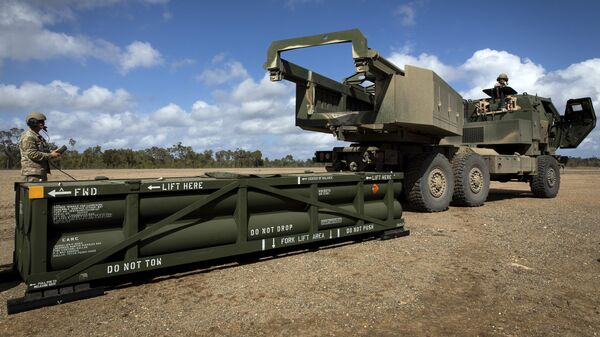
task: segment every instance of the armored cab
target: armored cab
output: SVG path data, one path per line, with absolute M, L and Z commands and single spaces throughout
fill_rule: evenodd
M 443 140 L 443 144 L 459 144 L 481 154 L 487 160 L 492 180 L 506 181 L 514 179 L 528 181 L 539 172 L 547 169 L 540 166 L 539 157 L 548 156 L 541 161 L 547 161 L 558 170 L 558 162 L 566 163 L 566 157 L 556 156 L 557 148 L 576 148 L 594 128 L 596 123 L 595 112 L 590 98 L 571 99 L 567 101 L 564 114 L 560 115 L 550 99 L 525 93 L 519 94 L 510 87 L 499 87 L 483 90 L 490 97 L 465 102 L 464 128 L 462 137 L 449 137 Z M 558 184 L 553 193 L 541 193 L 541 196 L 555 195 L 558 191 Z
M 500 154 L 516 154 L 533 156 L 540 155 L 554 155 L 557 148 L 576 148 L 595 127 L 596 118 L 591 99 L 589 98 L 572 99 L 567 102 L 564 115 L 560 115 L 550 99 L 531 95 L 525 93 L 519 94 L 513 89 L 509 87 L 498 88 L 499 95 L 495 94 L 493 89 L 483 90 L 491 97 L 466 102 L 463 133 L 461 143 L 465 145 L 492 148 Z

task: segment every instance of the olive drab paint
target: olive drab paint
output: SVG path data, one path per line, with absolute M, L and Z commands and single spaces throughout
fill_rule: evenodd
M 397 200 L 402 190 L 402 174 L 321 173 L 263 177 L 238 177 L 230 179 L 220 179 L 207 177 L 131 180 L 107 180 L 68 182 L 16 183 L 17 218 L 14 265 L 30 291 L 61 287 L 66 285 L 105 279 L 110 277 L 231 256 L 362 234 L 374 234 L 393 229 L 403 230 L 402 208 Z M 76 195 L 76 191 L 95 191 L 83 197 Z

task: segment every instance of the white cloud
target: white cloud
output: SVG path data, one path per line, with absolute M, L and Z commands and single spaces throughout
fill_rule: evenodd
M 546 76 L 545 69 L 540 65 L 527 58 L 523 58 L 505 51 L 492 50 L 488 48 L 476 51 L 473 55 L 462 64 L 455 66 L 444 64 L 437 56 L 425 53 L 415 56 L 410 53 L 410 48 L 402 48 L 404 49 L 392 52 L 388 59 L 401 68 L 408 64 L 433 70 L 445 80 L 451 82 L 462 82 L 469 89 L 461 93 L 466 98 L 481 98 L 483 89 L 492 87 L 499 73 L 508 73 L 510 80 L 510 85 L 521 92 L 526 91 L 532 93 L 539 89 L 538 80 Z
M 400 18 L 400 23 L 404 26 L 411 26 L 415 25 L 416 21 L 416 7 L 414 2 L 409 3 L 400 5 L 394 10 L 393 15 Z
M 164 63 L 161 54 L 148 43 L 146 42 L 135 41 L 128 46 L 126 51 L 120 56 L 119 64 L 122 73 L 126 73 L 132 69 L 140 67 L 151 67 Z
M 56 16 L 51 13 L 45 12 L 39 9 L 32 7 L 25 2 L 7 1 L 3 1 L 0 5 L 0 26 L 7 26 L 25 23 L 29 23 L 36 26 L 41 26 L 45 24 L 54 22 Z
M 211 105 L 203 101 L 199 100 L 193 104 L 191 113 L 191 117 L 196 120 L 202 120 L 217 119 L 219 116 L 219 109 L 217 106 Z
M 537 80 L 535 84 L 539 89 L 531 93 L 537 92 L 552 97 L 556 104 L 560 104 L 559 111 L 563 108 L 567 99 L 587 96 L 592 98 L 597 112 L 600 113 L 599 107 L 600 97 L 600 58 L 595 58 L 571 65 L 567 68 L 551 72 Z
M 316 149 L 327 149 L 337 143 L 331 134 L 316 134 L 301 130 L 295 126 L 294 113 L 295 102 L 293 85 L 282 82 L 271 82 L 266 74 L 259 82 L 247 77 L 228 91 L 221 90 L 215 93 L 213 104 L 200 100 L 195 102 L 188 112 L 172 104 L 157 110 L 149 121 L 149 125 L 162 125 L 166 127 L 155 127 L 152 132 L 168 134 L 166 144 L 172 144 L 180 140 L 187 145 L 193 146 L 198 150 L 211 149 L 216 150 L 241 148 L 251 150 L 261 150 L 266 157 L 278 158 L 290 153 L 299 158 L 310 158 Z M 165 119 L 186 120 L 186 126 L 169 127 L 176 124 Z
M 198 80 L 208 85 L 219 85 L 235 79 L 245 79 L 249 77 L 249 75 L 247 71 L 240 62 L 233 60 L 229 61 L 225 61 L 225 54 L 219 53 L 213 59 L 210 68 L 203 70 L 197 77 Z
M 128 143 L 128 140 L 125 138 L 115 138 L 117 139 L 113 139 L 103 144 L 104 147 L 107 148 L 126 148 Z
M 112 114 L 79 110 L 71 110 L 65 109 L 61 111 L 57 110 L 53 110 L 46 112 L 48 119 L 48 125 L 50 140 L 57 144 L 67 144 L 70 137 L 76 140 L 78 148 L 83 149 L 92 146 L 100 145 L 104 148 L 110 148 L 119 144 L 126 147 L 137 145 L 136 142 L 139 140 L 140 134 L 146 134 L 147 127 L 143 125 L 138 127 L 139 121 L 139 115 L 128 111 Z M 142 133 L 135 133 L 130 131 L 134 125 Z
M 99 145 L 105 148 L 116 147 L 145 148 L 153 146 L 169 146 L 180 141 L 187 145 L 194 146 L 198 151 L 242 148 L 255 150 L 259 149 L 271 157 L 279 157 L 288 153 L 292 147 L 280 144 L 273 138 L 301 133 L 294 125 L 294 114 L 293 85 L 269 81 L 266 75 L 259 82 L 249 78 L 242 81 L 229 90 L 216 93 L 212 104 L 200 99 L 187 108 L 174 103 L 167 104 L 149 113 L 135 111 L 135 101 L 127 91 L 120 89 L 112 90 L 98 86 L 82 89 L 70 83 L 59 81 L 43 84 L 27 82 L 21 85 L 0 85 L 0 111 L 3 115 L 34 109 L 44 111 L 49 118 L 48 123 L 52 141 L 58 144 L 67 143 L 69 138 L 76 138 L 78 149 Z M 2 115 L 0 125 L 24 127 L 24 122 L 18 118 L 10 122 Z M 313 149 L 307 145 L 305 149 Z
M 179 59 L 172 62 L 170 66 L 170 72 L 174 72 L 178 70 L 180 68 L 192 65 L 196 63 L 196 61 L 195 60 L 188 58 L 184 58 L 186 59 Z
M 141 148 L 148 148 L 154 146 L 164 146 L 167 139 L 167 134 L 163 133 L 151 133 L 144 136 L 136 143 L 136 147 Z M 132 143 L 130 140 L 128 143 Z
M 188 107 L 172 102 L 147 113 L 136 110 L 134 98 L 124 89 L 111 89 L 95 86 L 83 89 L 67 82 L 57 81 L 45 84 L 27 82 L 20 85 L 0 85 L 0 125 L 4 129 L 16 126 L 25 127 L 21 116 L 10 115 L 11 112 L 36 109 L 47 112 L 53 142 L 60 144 L 67 143 L 69 138 L 77 139 L 79 149 L 99 144 L 104 148 L 116 147 L 145 148 L 153 146 L 169 146 L 180 141 L 198 151 L 242 148 L 261 151 L 270 158 L 279 158 L 289 153 L 298 158 L 310 158 L 315 150 L 325 150 L 342 144 L 329 134 L 303 131 L 295 126 L 294 115 L 295 102 L 293 85 L 286 82 L 270 82 L 266 74 L 259 81 L 247 76 L 229 89 L 216 91 L 211 101 L 197 100 Z M 600 59 L 590 59 L 559 70 L 548 72 L 540 65 L 505 51 L 485 49 L 476 52 L 461 64 L 454 66 L 448 65 L 434 55 L 420 56 L 394 54 L 393 61 L 406 60 L 434 68 L 466 86 L 463 96 L 482 97 L 481 89 L 492 85 L 499 72 L 509 73 L 511 85 L 521 93 L 524 87 L 529 92 L 552 98 L 560 112 L 567 99 L 590 96 L 594 102 L 596 111 L 600 111 Z M 600 131 L 594 131 L 577 150 L 565 151 L 567 155 L 600 156 Z
M 278 134 L 294 131 L 294 105 L 289 103 L 294 94 L 292 85 L 276 82 L 271 82 L 266 74 L 258 83 L 251 78 L 245 79 L 229 91 L 219 91 L 215 93 L 216 104 L 212 106 L 202 102 L 196 102 L 195 106 L 196 116 L 200 116 L 197 111 L 203 111 L 201 120 L 209 121 L 220 118 L 225 126 L 235 134 L 247 135 L 252 134 Z
M 226 53 L 222 52 L 217 54 L 216 54 L 211 61 L 212 64 L 215 65 L 224 62 L 227 56 Z
M 266 134 L 284 134 L 290 132 L 294 132 L 295 126 L 294 128 L 295 119 L 293 115 L 285 115 L 273 118 L 268 118 L 258 117 L 242 121 L 233 127 L 238 133 L 243 134 L 261 135 Z
M 214 104 L 199 99 L 187 108 L 171 102 L 149 113 L 133 111 L 134 105 L 133 98 L 123 89 L 111 90 L 96 85 L 84 90 L 69 83 L 56 80 L 48 84 L 26 83 L 20 86 L 8 85 L 0 86 L 0 111 L 26 111 L 35 107 L 47 113 L 49 118 L 48 125 L 52 135 L 52 141 L 58 144 L 66 143 L 70 137 L 76 139 L 78 148 L 100 145 L 104 148 L 116 147 L 145 148 L 153 146 L 168 146 L 180 141 L 187 145 L 194 146 L 197 151 L 243 148 L 255 150 L 259 149 L 271 157 L 279 157 L 291 152 L 291 146 L 281 145 L 278 141 L 272 142 L 273 138 L 301 133 L 294 125 L 293 87 L 288 84 L 270 82 L 267 75 L 259 81 L 246 79 L 228 91 L 221 91 L 216 94 Z M 18 127 L 24 127 L 24 122 L 16 121 Z M 305 144 L 305 150 L 313 148 Z
M 332 134 L 309 132 L 305 132 L 301 133 L 296 133 L 284 135 L 281 141 L 281 145 L 287 150 L 287 153 L 293 154 L 294 158 L 298 159 L 311 158 L 314 156 L 315 151 L 322 150 L 330 150 L 334 147 L 344 146 L 348 146 L 348 144 L 337 140 Z
M 545 69 L 528 58 L 523 59 L 518 56 L 505 51 L 500 51 L 489 49 L 484 49 L 475 52 L 464 64 L 460 66 L 459 71 L 463 71 L 463 76 L 467 81 L 471 89 L 464 93 L 465 98 L 476 98 L 481 97 L 481 90 L 493 86 L 499 73 L 507 73 L 509 76 L 509 82 L 512 87 L 521 92 L 534 93 L 540 89 L 536 85 L 537 81 L 545 76 Z
M 102 56 L 113 53 L 115 47 L 111 45 L 94 41 L 88 38 L 81 36 L 73 36 L 65 34 L 52 32 L 30 22 L 21 22 L 17 24 L 0 25 L 0 59 L 13 59 L 21 61 L 32 59 L 45 59 L 63 56 L 75 58 L 81 58 L 93 55 L 95 50 L 100 49 L 105 49 L 99 53 Z M 4 10 L 0 6 L 0 11 Z
M 152 114 L 152 120 L 158 124 L 162 126 L 184 126 L 189 124 L 189 119 L 188 114 L 177 105 L 173 103 L 171 103 L 159 109 Z
M 116 65 L 123 74 L 137 67 L 151 67 L 162 63 L 162 58 L 159 52 L 148 43 L 136 41 L 130 44 L 124 51 L 110 42 L 81 35 L 74 36 L 66 33 L 49 30 L 47 26 L 62 21 L 74 18 L 74 9 L 88 9 L 112 5 L 120 1 L 81 1 L 23 2 L 11 0 L 0 1 L 0 65 L 4 59 L 23 61 L 35 59 L 41 60 L 59 57 L 65 57 L 83 60 L 87 58 L 95 58 Z
M 460 70 L 445 64 L 439 60 L 437 56 L 423 53 L 418 56 L 414 56 L 406 53 L 406 49 L 393 52 L 388 59 L 399 67 L 403 69 L 406 64 L 434 70 L 440 76 L 447 81 L 451 81 L 460 77 Z
M 0 84 L 0 112 L 4 111 L 25 110 L 39 110 L 46 111 L 52 109 L 60 110 L 66 108 L 76 110 L 84 110 L 97 111 L 111 113 L 121 112 L 130 109 L 134 104 L 132 96 L 125 89 L 117 89 L 114 91 L 101 87 L 95 85 L 81 92 L 80 88 L 67 82 L 55 80 L 47 84 L 42 84 L 31 82 L 25 82 L 20 86 Z

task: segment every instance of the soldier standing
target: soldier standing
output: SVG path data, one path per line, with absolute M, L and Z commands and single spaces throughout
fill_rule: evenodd
M 61 156 L 61 153 L 56 150 L 50 152 L 48 144 L 45 140 L 39 133 L 42 130 L 46 130 L 45 122 L 47 117 L 42 113 L 38 112 L 30 112 L 26 118 L 26 122 L 29 129 L 22 133 L 19 140 L 19 145 L 21 157 L 21 173 L 25 178 L 25 182 L 36 182 L 47 181 L 47 176 L 50 172 L 49 160 Z

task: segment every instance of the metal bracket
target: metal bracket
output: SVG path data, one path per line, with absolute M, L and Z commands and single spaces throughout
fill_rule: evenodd
M 98 296 L 104 295 L 104 287 L 90 287 L 89 284 L 78 284 L 78 285 L 63 287 L 57 289 L 53 289 L 28 293 L 22 298 L 10 299 L 7 302 L 7 312 L 9 315 L 42 307 L 55 305 Z

